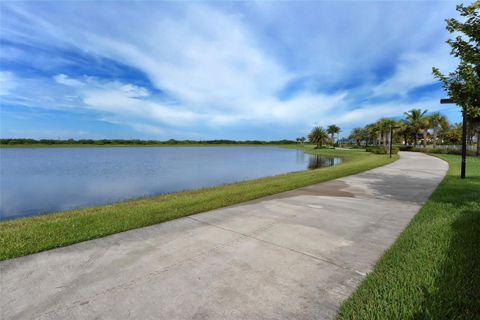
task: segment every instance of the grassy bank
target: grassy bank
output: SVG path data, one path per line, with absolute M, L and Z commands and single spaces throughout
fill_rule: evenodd
M 53 248 L 59 247 L 124 231 L 151 225 L 185 216 L 246 201 L 273 194 L 353 174 L 377 167 L 394 161 L 397 157 L 390 159 L 384 155 L 376 155 L 362 151 L 336 150 L 332 149 L 314 150 L 309 148 L 307 151 L 311 153 L 343 157 L 344 161 L 341 165 L 314 170 L 292 173 L 221 186 L 165 195 L 149 198 L 122 202 L 115 204 L 69 211 L 53 214 L 19 219 L 0 223 L 0 260 L 17 257 Z
M 480 158 L 468 158 L 467 167 L 467 180 L 459 179 L 460 157 L 453 155 L 437 155 L 450 163 L 450 169 L 445 179 L 395 243 L 378 262 L 374 269 L 361 284 L 356 292 L 341 306 L 338 319 L 480 319 Z

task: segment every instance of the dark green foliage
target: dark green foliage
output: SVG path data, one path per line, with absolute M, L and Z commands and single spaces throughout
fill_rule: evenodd
M 196 140 L 176 140 L 172 139 L 163 141 L 155 140 L 139 140 L 107 139 L 97 140 L 87 139 L 75 140 L 71 139 L 67 140 L 43 139 L 38 140 L 32 139 L 12 139 L 9 138 L 5 139 L 0 139 L 0 146 L 19 145 L 41 145 L 56 146 L 69 145 L 67 146 L 76 145 L 93 145 L 110 146 L 108 145 L 117 146 L 145 146 L 168 145 L 246 145 L 272 145 L 293 144 L 297 141 L 287 140 L 264 141 L 254 140 L 247 140 L 241 141 L 220 139 L 216 140 L 194 141 Z
M 423 152 L 431 154 L 444 154 L 461 155 L 461 149 L 457 149 L 437 148 L 416 148 L 412 146 L 398 146 L 399 150 L 402 151 Z M 467 150 L 467 156 L 476 156 L 475 152 L 471 150 Z
M 366 147 L 366 152 L 370 152 L 376 154 L 389 154 L 390 150 L 383 147 Z M 392 154 L 398 154 L 399 150 L 399 147 L 395 146 L 393 146 L 392 149 Z
M 439 69 L 433 68 L 433 75 L 441 81 L 450 98 L 458 105 L 461 106 L 462 110 L 468 118 L 480 118 L 480 0 L 466 6 L 462 4 L 458 5 L 457 10 L 462 17 L 462 20 L 453 18 L 447 20 L 447 30 L 456 37 L 447 41 L 451 48 L 451 54 L 460 60 L 456 70 L 445 75 L 441 73 Z
M 308 136 L 309 141 L 312 143 L 316 144 L 316 148 L 318 149 L 322 147 L 327 142 L 329 137 L 327 132 L 324 128 L 320 126 L 317 126 L 313 128 Z

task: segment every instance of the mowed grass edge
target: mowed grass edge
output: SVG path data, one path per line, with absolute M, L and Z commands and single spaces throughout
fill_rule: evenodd
M 121 202 L 113 204 L 61 212 L 0 222 L 0 260 L 5 260 L 105 236 L 133 229 L 147 226 L 194 214 L 235 204 L 329 180 L 361 172 L 390 163 L 399 157 L 395 156 L 391 159 L 384 155 L 375 155 L 364 151 L 352 150 L 325 149 L 315 150 L 310 147 L 306 147 L 306 152 L 316 154 L 342 157 L 344 161 L 340 164 L 332 167 L 286 174 L 213 187 Z
M 435 155 L 449 163 L 449 170 L 446 177 L 419 212 L 413 219 L 391 248 L 387 250 L 351 297 L 344 302 L 339 311 L 337 319 L 480 319 L 480 158 L 467 157 L 467 179 L 460 179 L 460 156 L 450 155 Z

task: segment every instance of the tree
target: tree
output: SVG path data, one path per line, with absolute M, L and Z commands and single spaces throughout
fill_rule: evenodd
M 404 113 L 406 117 L 405 122 L 409 125 L 412 130 L 414 134 L 414 144 L 416 148 L 418 144 L 418 133 L 419 131 L 423 126 L 424 117 L 427 111 L 427 110 L 416 109 L 412 109 L 407 112 Z
M 423 147 L 426 148 L 427 144 L 428 129 L 429 130 L 431 126 L 431 121 L 430 117 L 426 116 L 424 118 L 423 116 L 422 126 L 423 142 Z
M 438 112 L 434 112 L 430 117 L 430 125 L 433 130 L 433 148 L 435 148 L 437 143 L 438 134 L 439 128 L 443 125 L 441 124 L 447 123 L 448 125 L 448 121 L 445 116 Z
M 476 156 L 480 156 L 480 117 L 468 117 L 467 121 L 468 127 L 469 128 L 472 135 L 476 136 L 476 145 L 477 143 L 476 152 Z
M 310 142 L 315 143 L 317 147 L 318 148 L 322 147 L 325 142 L 329 139 L 327 131 L 322 127 L 321 126 L 317 126 L 312 129 L 312 130 L 308 136 Z
M 331 139 L 332 145 L 335 144 L 335 135 L 336 135 L 341 132 L 341 128 L 334 124 L 327 126 L 327 133 L 331 135 Z
M 303 145 L 306 139 L 306 138 L 302 136 L 303 137 L 300 137 L 296 138 L 296 142 L 301 144 Z
M 364 129 L 367 137 L 366 145 L 368 146 L 369 142 L 371 141 L 373 145 L 376 145 L 376 139 L 378 135 L 379 129 L 377 125 L 375 124 L 370 124 L 364 127 L 366 128 Z
M 393 120 L 388 118 L 382 118 L 376 123 L 378 123 L 378 127 L 383 138 L 383 144 L 384 148 L 387 148 L 389 144 L 391 127 L 395 126 L 396 124 L 397 123 Z
M 401 120 L 398 124 L 399 127 L 398 134 L 403 137 L 403 141 L 405 145 L 408 145 L 413 132 L 408 124 L 405 120 Z
M 447 75 L 442 74 L 436 67 L 432 68 L 433 75 L 441 81 L 451 100 L 462 108 L 463 120 L 461 177 L 465 179 L 466 163 L 466 147 L 467 125 L 467 119 L 470 118 L 476 119 L 480 117 L 480 0 L 468 6 L 461 5 L 457 6 L 457 10 L 464 19 L 460 21 L 454 18 L 446 20 L 447 24 L 446 29 L 451 33 L 456 34 L 456 37 L 447 41 L 451 48 L 451 55 L 460 59 L 459 64 L 455 70 Z
M 364 137 L 365 133 L 363 129 L 361 128 L 355 128 L 353 129 L 352 129 L 351 133 L 349 137 L 349 138 L 354 140 L 357 146 L 360 146 L 361 142 Z
M 451 127 L 450 123 L 447 121 L 440 124 L 440 129 L 438 134 L 440 139 L 442 142 L 443 143 L 446 139 L 446 135 L 450 129 Z
M 462 131 L 463 127 L 461 123 L 456 123 L 447 130 L 444 134 L 444 138 L 447 143 L 457 145 L 461 143 L 462 137 Z

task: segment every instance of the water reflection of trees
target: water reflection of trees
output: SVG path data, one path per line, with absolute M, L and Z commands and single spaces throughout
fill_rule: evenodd
M 296 163 L 301 165 L 305 163 L 305 155 L 304 150 L 298 149 L 296 151 Z
M 317 155 L 311 155 L 309 158 L 308 169 L 316 169 L 318 168 L 332 166 L 340 163 L 342 159 L 332 157 L 328 157 Z

